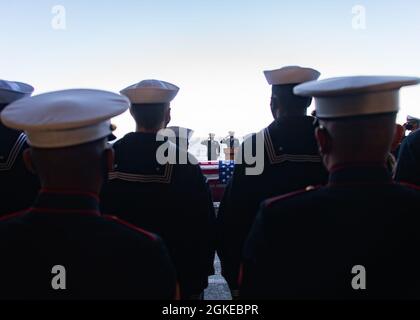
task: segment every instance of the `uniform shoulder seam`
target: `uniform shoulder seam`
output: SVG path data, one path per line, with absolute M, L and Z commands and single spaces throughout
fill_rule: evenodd
M 123 225 L 136 232 L 142 234 L 148 238 L 153 241 L 157 241 L 158 240 L 157 236 L 152 233 L 147 231 L 128 222 L 121 219 L 116 216 L 110 215 L 105 215 L 102 217 L 109 221 L 115 222 L 121 225 Z
M 0 222 L 1 222 L 18 217 L 28 212 L 29 210 L 30 209 L 27 209 L 23 210 L 16 212 L 8 214 L 2 217 L 0 217 Z
M 419 190 L 420 192 L 420 186 L 410 183 L 406 182 L 399 182 L 396 184 L 407 187 L 411 189 Z
M 286 194 L 271 198 L 264 201 L 263 205 L 266 209 L 267 208 L 271 206 L 276 202 L 295 197 L 299 195 L 303 194 L 317 190 L 323 186 L 321 185 L 317 185 L 319 186 L 309 186 L 303 189 L 299 190 Z

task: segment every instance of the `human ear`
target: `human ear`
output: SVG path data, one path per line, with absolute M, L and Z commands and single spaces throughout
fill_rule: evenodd
M 29 149 L 25 149 L 23 153 L 23 159 L 26 169 L 33 174 L 35 174 L 37 173 L 34 165 L 33 162 L 32 154 L 31 149 L 27 148 Z
M 315 129 L 315 136 L 318 143 L 319 149 L 320 154 L 323 155 L 328 154 L 331 152 L 331 148 L 332 144 L 331 138 L 327 130 L 327 129 L 322 126 L 319 127 Z
M 171 121 L 171 108 L 168 108 L 166 112 L 165 113 L 165 129 Z

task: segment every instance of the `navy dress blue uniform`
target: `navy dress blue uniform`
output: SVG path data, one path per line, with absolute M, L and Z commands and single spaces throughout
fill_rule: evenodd
M 242 298 L 261 299 L 317 299 L 420 298 L 420 277 L 418 271 L 420 267 L 420 258 L 417 254 L 420 242 L 419 228 L 420 224 L 420 190 L 411 186 L 394 183 L 389 172 L 385 167 L 358 166 L 338 169 L 332 173 L 327 186 L 271 199 L 264 202 L 245 249 L 245 260 L 241 290 Z M 352 268 L 359 265 L 366 269 L 366 290 L 353 290 L 352 281 L 356 275 L 352 273 Z
M 114 144 L 116 166 L 115 171 L 110 173 L 109 180 L 102 190 L 101 203 L 103 211 L 117 216 L 135 225 L 153 232 L 161 236 L 166 243 L 176 268 L 183 298 L 188 298 L 194 295 L 199 295 L 208 285 L 208 276 L 213 274 L 213 267 L 215 248 L 214 232 L 215 216 L 209 188 L 199 166 L 191 164 L 172 164 L 160 165 L 156 159 L 157 150 L 166 142 L 156 141 L 156 134 L 150 133 L 130 133 Z M 187 156 L 187 151 L 176 148 L 172 143 L 168 142 L 176 150 L 178 157 L 182 152 L 181 160 Z
M 96 195 L 46 190 L 42 190 L 32 209 L 0 219 L 0 249 L 2 256 L 0 267 L 0 300 L 29 299 L 123 299 L 174 299 L 176 290 L 176 278 L 175 271 L 163 243 L 157 236 L 130 225 L 113 216 L 101 216 L 99 209 L 99 199 Z M 65 267 L 66 275 L 66 290 L 54 290 L 51 283 L 54 276 L 52 268 L 58 265 Z
M 293 95 L 293 87 L 300 83 L 318 79 L 321 73 L 313 69 L 291 66 L 276 70 L 264 72 L 269 85 L 273 85 L 272 104 L 273 115 L 277 118 L 270 126 L 246 139 L 238 152 L 240 156 L 232 178 L 227 188 L 221 203 L 217 220 L 218 236 L 218 253 L 221 259 L 222 273 L 231 288 L 233 296 L 237 297 L 239 270 L 243 246 L 258 211 L 260 203 L 267 198 L 297 190 L 311 184 L 317 185 L 326 181 L 327 175 L 319 155 L 314 133 L 314 126 L 315 118 L 304 116 L 304 112 L 310 103 L 310 99 L 302 99 Z M 262 173 L 254 172 L 250 173 L 251 168 L 262 169 Z M 279 116 L 275 115 L 274 111 L 279 111 L 283 107 L 283 114 Z M 250 157 L 256 157 L 256 163 L 250 163 Z M 292 112 L 296 109 L 301 112 Z
M 0 182 L 2 193 L 2 199 L 0 202 L 0 215 L 11 213 L 22 210 L 29 207 L 35 200 L 40 187 L 38 177 L 30 172 L 26 169 L 23 160 L 23 151 L 29 147 L 26 141 L 26 136 L 23 132 L 10 129 L 0 123 Z
M 395 177 L 397 181 L 407 182 L 416 185 L 420 186 L 420 131 L 417 130 L 405 138 L 401 146 L 399 154 L 397 167 Z
M 217 221 L 219 240 L 218 251 L 222 264 L 222 272 L 232 289 L 237 289 L 242 248 L 259 208 L 260 203 L 264 200 L 279 194 L 283 194 L 304 188 L 308 185 L 317 185 L 323 183 L 327 180 L 327 173 L 323 165 L 314 136 L 314 117 L 294 117 L 277 120 L 264 130 L 265 143 L 264 152 L 264 170 L 262 174 L 254 176 L 246 175 L 245 171 L 247 167 L 245 163 L 237 164 L 232 178 L 227 188 L 219 210 Z M 253 139 L 253 150 L 255 150 L 255 135 L 248 139 Z
M 208 161 L 215 161 L 219 158 L 220 154 L 220 143 L 214 140 L 214 135 L 207 140 L 202 141 L 201 144 L 207 147 L 207 157 Z
M 0 187 L 2 195 L 2 199 L 0 202 L 0 216 L 5 214 L 15 212 L 27 208 L 32 204 L 36 197 L 40 188 L 38 178 L 33 174 L 27 171 L 24 164 L 22 156 L 24 150 L 28 148 L 26 135 L 21 131 L 11 129 L 7 127 L 0 121 Z M 28 84 L 3 80 L 0 80 L 0 113 L 8 105 L 13 102 L 29 96 L 33 93 L 34 88 Z

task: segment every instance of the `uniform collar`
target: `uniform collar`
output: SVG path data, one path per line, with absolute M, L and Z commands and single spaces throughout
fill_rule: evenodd
M 150 144 L 150 143 L 159 145 L 162 144 L 162 141 L 157 141 L 157 133 L 134 132 L 133 132 L 126 135 L 123 140 L 124 141 L 131 143 L 145 143 Z
M 311 116 L 283 116 L 273 122 L 272 125 L 285 126 L 292 126 L 296 124 L 310 126 L 312 129 L 314 126 L 315 118 Z
M 147 139 L 156 139 L 158 133 L 150 132 L 134 132 L 127 134 L 127 137 L 141 137 Z
M 278 119 L 273 121 L 268 128 L 268 131 L 273 139 L 277 136 L 284 136 L 287 132 L 287 136 L 293 136 L 298 135 L 304 137 L 310 137 L 310 141 L 311 140 L 315 141 L 314 135 L 315 125 L 314 127 L 315 118 L 308 116 L 298 116 L 294 117 L 281 117 Z
M 384 164 L 373 163 L 371 164 L 349 164 L 335 167 L 331 170 L 329 180 L 329 185 L 335 185 L 358 184 L 392 184 L 393 182 L 391 175 L 387 169 Z
M 31 211 L 43 213 L 53 213 L 74 214 L 100 216 L 99 203 L 99 198 L 97 194 L 92 193 L 88 193 L 70 190 L 64 190 L 42 189 L 39 194 Z

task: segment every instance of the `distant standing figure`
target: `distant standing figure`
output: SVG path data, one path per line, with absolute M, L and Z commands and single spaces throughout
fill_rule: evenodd
M 208 161 L 215 161 L 219 159 L 220 153 L 220 144 L 216 141 L 215 140 L 215 135 L 214 133 L 210 133 L 209 135 L 209 139 L 202 141 L 202 143 L 201 144 L 206 146 L 207 148 L 207 155 Z
M 225 145 L 229 146 L 227 147 L 232 149 L 237 148 L 240 146 L 239 141 L 236 137 L 235 139 L 235 132 L 231 131 L 230 130 L 228 137 L 227 137 L 222 140 L 221 141 L 222 144 L 227 144 Z
M 224 144 L 228 147 L 224 149 L 226 160 L 235 160 L 235 155 L 240 145 L 239 144 L 239 140 L 235 138 L 235 132 L 231 131 L 230 131 L 228 136 L 225 139 L 221 140 L 221 144 Z

